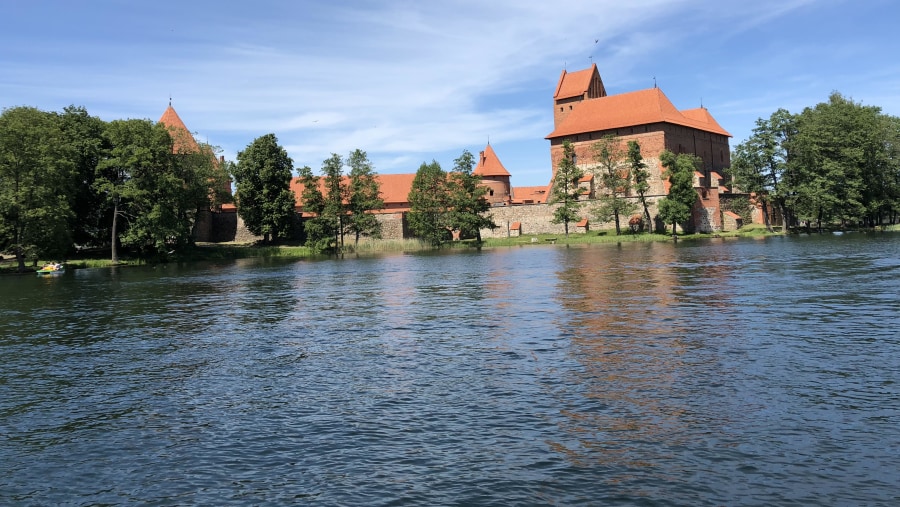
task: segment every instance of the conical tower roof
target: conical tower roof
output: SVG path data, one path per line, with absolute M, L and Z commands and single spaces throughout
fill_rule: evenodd
M 193 136 L 170 103 L 167 108 L 159 120 L 160 123 L 167 127 L 173 139 L 174 143 L 173 151 L 176 153 L 193 152 L 199 151 L 199 146 Z
M 479 160 L 473 174 L 485 177 L 511 177 L 510 173 L 505 168 L 493 150 L 489 143 L 480 154 Z

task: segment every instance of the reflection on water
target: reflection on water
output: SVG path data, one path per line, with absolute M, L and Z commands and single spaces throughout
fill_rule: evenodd
M 307 262 L 261 261 L 71 272 L 54 279 L 0 278 L 0 504 L 395 504 L 844 505 L 897 503 L 900 478 L 900 433 L 896 425 L 900 355 L 895 319 L 899 309 L 900 241 L 890 234 L 668 244 L 626 244 L 585 248 L 537 247 Z

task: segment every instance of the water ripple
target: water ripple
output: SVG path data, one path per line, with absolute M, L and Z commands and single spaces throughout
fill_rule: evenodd
M 892 505 L 900 501 L 900 432 L 894 423 L 900 413 L 900 339 L 895 331 L 900 243 L 891 236 L 847 236 L 575 248 L 540 247 L 460 254 L 399 255 L 342 261 L 290 262 L 258 261 L 145 269 L 76 271 L 56 280 L 3 280 L 0 313 L 0 439 L 0 504 L 426 505 Z

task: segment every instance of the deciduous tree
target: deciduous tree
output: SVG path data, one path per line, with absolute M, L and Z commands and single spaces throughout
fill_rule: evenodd
M 68 193 L 73 173 L 72 157 L 55 113 L 47 113 L 31 107 L 18 107 L 4 110 L 0 117 L 0 251 L 9 251 L 16 256 L 19 271 L 25 271 L 25 256 L 52 255 L 63 255 L 71 243 L 70 221 L 73 216 Z
M 238 153 L 233 175 L 236 185 L 236 199 L 238 212 L 250 232 L 263 238 L 263 242 L 276 242 L 288 235 L 293 223 L 295 200 L 290 188 L 290 183 L 292 176 L 292 161 L 285 150 L 279 145 L 275 134 L 267 134 L 256 139 L 248 145 L 246 149 Z
M 666 223 L 671 223 L 673 227 L 673 234 L 677 234 L 677 225 L 686 223 L 691 217 L 691 210 L 698 197 L 693 187 L 693 176 L 700 164 L 700 159 L 694 155 L 688 154 L 680 154 L 676 156 L 671 152 L 665 149 L 660 155 L 660 160 L 666 170 L 663 176 L 668 178 L 670 186 L 668 195 L 660 201 L 659 210 L 660 218 Z
M 739 191 L 754 194 L 762 209 L 764 224 L 769 231 L 773 230 L 769 213 L 770 206 L 777 207 L 785 223 L 782 231 L 787 232 L 787 225 L 792 215 L 788 205 L 791 193 L 791 180 L 797 178 L 791 176 L 790 154 L 789 149 L 791 139 L 796 133 L 796 117 L 783 109 L 779 109 L 766 119 L 759 118 L 750 138 L 736 147 L 732 156 L 732 165 L 728 172 L 733 176 L 735 185 Z

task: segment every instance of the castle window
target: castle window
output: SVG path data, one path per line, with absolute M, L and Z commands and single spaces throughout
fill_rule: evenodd
M 564 109 L 561 105 L 560 107 L 560 112 L 563 112 L 564 110 Z
M 494 192 L 492 188 L 490 191 L 489 189 L 489 195 L 492 196 L 494 195 Z

